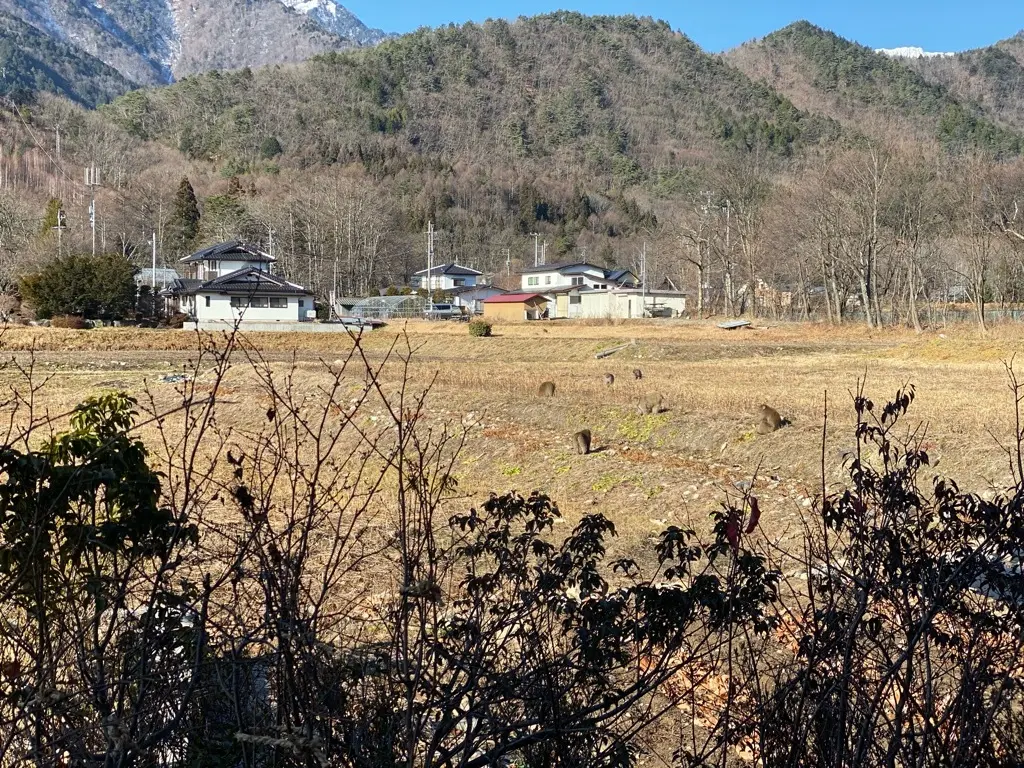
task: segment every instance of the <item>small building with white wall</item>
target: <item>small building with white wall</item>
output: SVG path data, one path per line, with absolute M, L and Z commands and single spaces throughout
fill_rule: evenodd
M 430 291 L 450 291 L 454 289 L 473 287 L 477 285 L 477 280 L 483 273 L 473 269 L 456 264 L 442 264 L 433 266 L 429 271 L 429 278 L 427 269 L 415 272 L 411 281 L 412 288 L 425 288 Z
M 182 260 L 188 275 L 175 281 L 162 293 L 177 303 L 179 310 L 190 316 L 200 327 L 219 324 L 252 323 L 266 324 L 306 322 L 315 318 L 314 296 L 306 289 L 272 273 L 272 266 L 276 259 L 256 248 L 238 241 L 230 241 L 206 248 Z
M 556 292 L 550 295 L 550 307 L 549 316 L 555 318 L 578 319 L 636 319 L 658 317 L 679 317 L 686 313 L 686 293 L 678 291 L 645 291 L 639 288 L 605 289 L 588 289 L 582 288 Z

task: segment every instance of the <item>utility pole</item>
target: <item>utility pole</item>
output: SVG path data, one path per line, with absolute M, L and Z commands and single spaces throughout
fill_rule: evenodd
M 154 307 L 155 305 L 156 270 L 157 260 L 157 241 L 155 229 L 152 234 L 152 261 L 151 284 L 152 295 L 154 296 Z
M 539 233 L 531 233 L 535 240 L 535 261 L 534 265 L 535 267 L 540 265 L 539 254 L 540 250 L 539 241 Z
M 428 303 L 432 303 L 432 290 L 433 278 L 432 274 L 434 255 L 434 239 L 435 233 L 432 220 L 428 224 L 427 270 L 426 275 L 427 283 Z
M 642 318 L 646 316 L 646 281 L 647 277 L 646 258 L 646 240 L 643 244 L 641 256 L 641 266 L 640 271 L 642 298 L 641 316 Z
M 540 265 L 546 265 L 546 250 L 548 245 L 545 241 L 541 246 Z
M 91 201 L 89 210 L 90 216 L 90 222 L 92 233 L 92 255 L 96 256 L 96 209 L 95 188 L 101 185 L 100 173 L 94 164 L 85 170 L 85 185 L 90 188 L 91 194 Z
M 506 261 L 506 273 L 507 277 L 510 277 L 510 270 L 511 264 L 510 249 L 506 247 L 505 251 Z

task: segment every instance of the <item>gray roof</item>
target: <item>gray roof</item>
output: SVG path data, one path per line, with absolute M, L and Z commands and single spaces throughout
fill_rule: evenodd
M 255 246 L 236 240 L 225 242 L 210 246 L 182 259 L 181 263 L 193 263 L 211 260 L 230 260 L 269 263 L 277 260 Z
M 310 291 L 300 286 L 273 275 L 256 267 L 247 267 L 206 282 L 199 280 L 180 278 L 171 283 L 163 293 L 169 296 L 191 295 L 199 293 L 216 293 L 236 295 L 311 295 Z
M 169 283 L 161 293 L 166 296 L 172 296 L 189 295 L 195 293 L 197 289 L 203 285 L 203 281 L 194 279 L 182 278 L 179 277 Z
M 509 293 L 505 289 L 499 288 L 493 285 L 477 285 L 473 286 L 464 286 L 452 288 L 446 291 L 454 295 L 461 295 L 471 293 L 489 293 L 496 294 Z
M 479 276 L 484 273 L 456 264 L 444 264 L 440 265 L 436 265 L 430 269 L 431 275 L 454 275 Z M 427 268 L 414 273 L 416 275 L 426 275 L 428 271 Z
M 573 268 L 588 268 L 599 271 L 603 271 L 602 268 L 587 262 L 563 262 L 551 264 L 527 267 L 522 270 L 523 273 L 549 272 L 553 271 L 562 272 L 566 272 Z M 571 271 L 584 271 L 584 269 L 579 269 Z
M 289 282 L 280 277 L 272 275 L 256 267 L 246 267 L 202 284 L 197 290 L 203 292 L 216 292 L 228 294 L 258 295 L 265 294 L 281 294 L 310 295 L 310 292 L 301 286 Z

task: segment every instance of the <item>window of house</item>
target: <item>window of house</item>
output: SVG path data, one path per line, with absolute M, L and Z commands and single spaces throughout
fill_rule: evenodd
M 208 296 L 203 297 L 205 298 L 205 304 L 206 308 L 211 306 L 211 301 L 210 296 L 206 295 Z
M 285 309 L 288 305 L 288 301 L 286 297 L 269 297 L 269 304 L 270 308 Z
M 299 299 L 298 302 L 298 307 L 300 308 L 304 308 L 305 306 L 305 300 L 303 299 Z
M 529 286 L 535 286 L 539 285 L 539 277 L 528 277 L 527 284 Z
M 215 277 L 219 276 L 220 266 L 220 261 L 208 261 L 207 264 L 206 271 L 207 277 Z
M 584 277 L 571 277 L 571 285 L 576 286 L 583 285 L 584 281 Z
M 235 296 L 230 297 L 230 303 L 231 307 L 236 308 L 243 308 L 248 306 L 248 302 L 246 301 L 245 297 Z
M 581 304 L 581 296 L 570 296 L 569 299 L 569 303 L 572 304 Z
M 465 286 L 466 282 L 465 278 L 454 278 L 453 281 L 454 287 L 461 287 Z
M 549 275 L 545 277 L 545 284 L 550 285 L 552 281 L 552 279 L 550 275 Z
M 269 297 L 252 297 L 249 302 L 249 306 L 253 308 L 269 308 Z

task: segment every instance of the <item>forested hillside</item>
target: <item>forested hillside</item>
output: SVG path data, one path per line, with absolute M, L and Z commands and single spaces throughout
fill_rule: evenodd
M 37 92 L 49 92 L 59 94 L 85 106 L 95 106 L 108 101 L 134 87 L 133 83 L 117 71 L 71 44 L 56 39 L 41 32 L 34 27 L 7 13 L 0 10 L 0 93 L 23 101 Z
M 936 139 L 950 151 L 977 149 L 1005 155 L 1020 154 L 1024 146 L 1021 135 L 1012 129 L 1000 125 L 972 100 L 973 94 L 963 91 L 956 93 L 944 85 L 928 80 L 912 68 L 907 59 L 894 59 L 805 22 L 798 22 L 728 53 L 725 58 L 752 78 L 770 84 L 802 108 L 827 114 L 864 132 L 878 134 L 885 124 L 898 123 L 905 132 Z M 944 65 L 942 59 L 931 59 L 918 66 L 937 67 Z
M 332 290 L 361 295 L 405 283 L 424 264 L 425 230 L 431 221 L 437 229 L 437 258 L 475 267 L 500 280 L 544 250 L 549 261 L 571 257 L 637 268 L 645 251 L 649 278 L 691 290 L 695 311 L 918 322 L 916 305 L 972 304 L 980 320 L 988 303 L 1024 301 L 1024 265 L 1016 248 L 1024 242 L 1024 166 L 1012 122 L 896 61 L 802 23 L 726 56 L 711 56 L 664 23 L 647 19 L 560 14 L 421 31 L 368 49 L 321 56 L 303 64 L 194 76 L 167 88 L 134 91 L 93 112 L 47 96 L 4 118 L 0 136 L 0 281 L 13 286 L 18 272 L 53 255 L 55 237 L 43 217 L 50 197 L 59 198 L 69 219 L 63 242 L 77 248 L 91 240 L 82 168 L 94 162 L 103 172 L 97 213 L 99 245 L 148 258 L 148 240 L 155 231 L 161 263 L 170 264 L 201 244 L 240 236 L 273 247 L 283 271 L 322 297 Z
M 333 168 L 357 169 L 378 185 L 377 207 L 392 211 L 398 234 L 409 239 L 408 250 L 418 251 L 419 236 L 431 219 L 441 231 L 451 255 L 486 267 L 504 262 L 503 249 L 520 250 L 524 237 L 537 230 L 548 239 L 553 257 L 584 249 L 594 258 L 609 261 L 633 258 L 629 236 L 653 236 L 660 203 L 695 191 L 709 161 L 727 151 L 757 150 L 779 158 L 838 137 L 834 122 L 804 113 L 769 88 L 754 82 L 661 23 L 633 18 L 592 18 L 566 13 L 507 23 L 502 21 L 421 31 L 366 51 L 320 57 L 303 66 L 192 77 L 170 88 L 131 93 L 102 112 L 134 137 L 176 148 L 196 163 L 216 162 L 224 176 L 252 174 L 286 183 Z
M 1024 31 L 1013 37 L 988 47 L 964 52 L 951 57 L 908 60 L 906 64 L 930 82 L 938 84 L 960 99 L 978 104 L 990 115 L 1015 131 L 1024 131 Z

